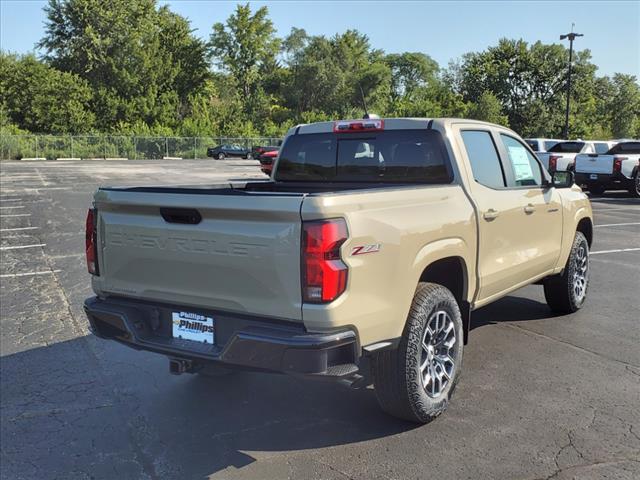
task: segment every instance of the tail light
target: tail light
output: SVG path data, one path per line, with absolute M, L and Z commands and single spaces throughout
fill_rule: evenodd
M 347 121 L 341 121 L 335 122 L 333 131 L 336 133 L 352 133 L 376 131 L 380 131 L 384 129 L 384 120 L 378 119 L 369 120 Z
M 98 261 L 97 256 L 97 238 L 96 227 L 97 217 L 95 209 L 89 209 L 87 214 L 86 223 L 86 259 L 88 272 L 93 275 L 99 275 Z
M 621 172 L 622 164 L 622 162 L 628 158 L 629 157 L 620 157 L 616 156 L 613 160 L 613 171 L 618 173 Z
M 549 158 L 549 166 L 548 170 L 551 172 L 556 170 L 557 166 L 557 161 L 561 158 L 560 156 L 552 155 Z
M 313 303 L 327 303 L 336 299 L 345 291 L 348 273 L 348 268 L 340 258 L 340 247 L 348 238 L 346 223 L 343 219 L 330 219 L 332 220 L 303 222 L 303 240 L 302 279 L 303 301 Z

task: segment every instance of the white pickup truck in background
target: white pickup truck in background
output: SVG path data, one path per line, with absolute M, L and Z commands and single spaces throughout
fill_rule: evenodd
M 640 140 L 620 142 L 604 154 L 581 154 L 576 156 L 575 163 L 575 173 L 576 183 L 580 185 L 586 185 L 588 190 L 592 193 L 598 195 L 609 189 L 627 189 L 635 197 L 640 197 L 640 180 L 639 176 L 640 156 Z
M 583 141 L 563 141 L 556 144 L 546 152 L 537 153 L 538 157 L 548 171 L 551 173 L 555 171 L 564 171 L 573 170 L 575 157 L 579 154 L 589 154 L 604 153 L 610 149 L 613 144 L 612 142 L 598 141 Z
M 545 152 L 558 143 L 563 140 L 544 138 L 528 138 L 524 140 L 531 148 L 536 154 L 540 152 Z

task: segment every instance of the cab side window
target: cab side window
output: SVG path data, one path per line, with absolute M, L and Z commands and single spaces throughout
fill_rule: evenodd
M 542 183 L 542 174 L 540 166 L 536 159 L 519 140 L 505 134 L 499 134 L 504 145 L 513 173 L 513 180 L 509 180 L 508 187 L 534 186 L 540 186 Z
M 485 186 L 492 188 L 505 188 L 505 179 L 500 160 L 494 143 L 491 136 L 490 132 L 478 130 L 463 130 L 461 135 L 472 170 L 475 181 Z

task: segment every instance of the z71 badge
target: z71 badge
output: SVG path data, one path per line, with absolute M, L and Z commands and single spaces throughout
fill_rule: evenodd
M 377 243 L 379 244 L 373 244 L 357 246 L 353 247 L 351 254 L 352 256 L 365 254 L 378 252 L 381 248 L 381 244 Z

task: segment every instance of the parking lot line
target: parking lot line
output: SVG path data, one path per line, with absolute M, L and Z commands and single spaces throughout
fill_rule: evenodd
M 17 227 L 15 228 L 8 228 L 0 229 L 0 232 L 21 231 L 26 230 L 31 230 L 38 229 L 38 227 Z
M 69 190 L 73 188 L 71 187 L 33 187 L 29 186 L 31 187 L 24 187 L 20 189 L 16 189 L 6 190 L 4 191 L 16 193 L 21 193 L 27 190 L 32 191 L 42 191 L 63 190 Z
M 10 198 L 0 197 L 0 201 L 7 202 L 21 201 L 21 199 L 19 198 Z
M 31 216 L 31 214 L 0 214 L 0 218 L 11 217 L 22 217 Z
M 595 228 L 618 226 L 619 226 L 640 225 L 640 222 L 629 222 L 627 223 L 621 223 L 607 224 L 595 225 Z
M 26 208 L 23 206 L 7 206 L 5 207 L 0 207 L 0 210 L 5 209 L 17 209 Z
M 36 272 L 30 272 L 14 274 L 4 274 L 0 275 L 0 278 L 10 278 L 15 277 L 32 276 L 39 275 L 54 274 L 60 272 L 61 270 L 57 269 L 59 270 L 40 271 Z
M 591 255 L 603 254 L 610 253 L 626 252 L 633 251 L 640 251 L 640 247 L 636 248 L 630 248 L 618 249 L 590 252 Z
M 42 244 L 35 244 L 18 246 L 14 246 L 0 247 L 0 250 L 11 250 L 22 249 L 47 246 L 44 243 Z

